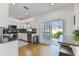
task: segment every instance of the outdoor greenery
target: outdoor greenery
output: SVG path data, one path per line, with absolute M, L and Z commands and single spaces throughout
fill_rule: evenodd
M 63 35 L 63 33 L 64 32 L 60 31 L 54 34 L 52 34 L 52 38 L 59 38 L 60 35 Z
M 74 33 L 74 39 L 77 41 L 79 41 L 79 30 L 74 30 L 73 35 Z

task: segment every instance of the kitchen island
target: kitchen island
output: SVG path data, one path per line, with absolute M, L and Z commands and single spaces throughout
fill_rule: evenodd
M 58 44 L 59 42 L 60 44 L 60 46 L 64 45 L 62 46 L 68 47 L 69 46 L 72 50 L 75 56 L 79 56 L 79 42 L 74 40 L 72 36 L 64 36 L 63 41 L 60 41 L 63 39 L 59 40 Z M 60 47 L 61 51 L 63 49 Z M 69 49 L 68 48 L 68 50 L 69 50 Z
M 18 40 L 15 39 L 4 43 L 0 43 L 0 56 L 18 56 Z

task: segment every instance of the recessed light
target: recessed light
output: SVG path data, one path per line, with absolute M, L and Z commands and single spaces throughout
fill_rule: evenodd
M 28 13 L 25 13 L 26 16 Z
M 55 3 L 51 3 L 52 7 L 54 4 Z
M 14 5 L 15 5 L 15 3 L 11 3 Z

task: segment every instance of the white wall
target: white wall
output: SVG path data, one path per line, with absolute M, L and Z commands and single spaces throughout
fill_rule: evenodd
M 74 7 L 74 13 L 76 17 L 76 28 L 78 28 L 79 30 L 79 4 L 75 4 Z
M 0 27 L 2 27 L 7 26 L 8 22 L 8 18 L 9 10 L 9 5 L 6 3 L 0 3 Z

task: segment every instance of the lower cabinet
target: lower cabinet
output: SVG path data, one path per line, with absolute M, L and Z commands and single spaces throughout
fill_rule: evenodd
M 73 51 L 75 55 L 75 56 L 79 56 L 79 47 L 76 46 L 72 46 Z

